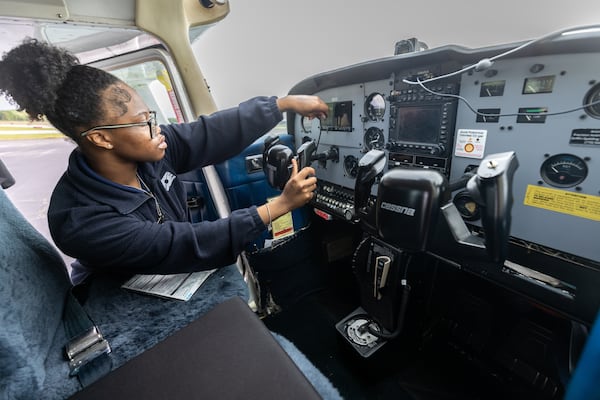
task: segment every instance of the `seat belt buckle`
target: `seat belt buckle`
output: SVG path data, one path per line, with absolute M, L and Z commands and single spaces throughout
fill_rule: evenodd
M 67 358 L 68 358 L 70 371 L 69 376 L 73 376 L 77 375 L 82 367 L 100 356 L 104 354 L 109 354 L 111 350 L 110 346 L 96 326 L 92 326 L 87 331 L 72 339 L 66 344 L 65 349 Z

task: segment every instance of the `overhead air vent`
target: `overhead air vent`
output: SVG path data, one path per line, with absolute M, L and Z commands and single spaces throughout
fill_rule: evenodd
M 223 5 L 228 1 L 226 0 L 200 0 L 200 3 L 206 8 L 211 8 L 215 6 L 215 4 L 218 5 Z

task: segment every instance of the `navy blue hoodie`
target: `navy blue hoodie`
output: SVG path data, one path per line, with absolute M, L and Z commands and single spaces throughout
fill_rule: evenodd
M 64 253 L 77 259 L 73 265 L 72 280 L 77 284 L 93 272 L 130 274 L 137 273 L 182 273 L 231 265 L 247 244 L 258 237 L 265 227 L 255 207 L 233 211 L 228 218 L 191 224 L 188 220 L 185 189 L 176 175 L 223 161 L 237 154 L 254 141 L 274 127 L 282 118 L 274 97 L 257 97 L 241 104 L 236 108 L 220 111 L 190 123 L 160 126 L 168 144 L 164 158 L 158 162 L 138 164 L 138 173 L 156 197 L 166 217 L 165 223 L 158 224 L 155 201 L 144 191 L 112 182 L 95 173 L 88 165 L 82 153 L 76 148 L 70 156 L 68 168 L 53 191 L 48 212 L 50 232 L 56 244 Z

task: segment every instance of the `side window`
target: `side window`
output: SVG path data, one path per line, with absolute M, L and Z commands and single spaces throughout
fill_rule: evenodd
M 15 206 L 21 213 L 46 239 L 52 243 L 47 222 L 47 213 L 50 197 L 56 183 L 66 169 L 69 155 L 76 146 L 73 141 L 60 133 L 45 120 L 41 121 L 30 122 L 28 116 L 15 110 L 13 105 L 5 104 L 6 108 L 12 107 L 12 109 L 4 110 L 0 113 L 0 158 L 15 179 L 15 184 L 6 190 L 6 194 Z M 64 256 L 65 263 L 69 265 L 72 261 L 71 257 Z
M 115 75 L 136 90 L 141 96 L 150 109 L 156 111 L 159 124 L 184 122 L 183 115 L 179 106 L 168 71 L 162 62 L 158 61 L 148 61 L 143 63 L 122 68 L 110 71 Z

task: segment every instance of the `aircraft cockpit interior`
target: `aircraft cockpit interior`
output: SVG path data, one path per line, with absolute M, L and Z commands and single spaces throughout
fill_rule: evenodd
M 600 25 L 568 27 L 524 41 L 468 47 L 451 43 L 434 47 L 413 36 L 390 44 L 390 55 L 319 72 L 299 80 L 278 97 L 259 97 L 273 111 L 284 96 L 316 96 L 328 115 L 310 118 L 288 110 L 274 112 L 281 123 L 270 131 L 242 132 L 238 155 L 201 129 L 192 131 L 212 139 L 210 161 L 155 177 L 157 188 L 180 214 L 171 220 L 138 173 L 147 164 L 162 163 L 165 154 L 186 157 L 179 165 L 192 166 L 187 147 L 198 139 L 173 127 L 199 126 L 218 110 L 202 69 L 204 53 L 195 50 L 202 33 L 229 15 L 229 1 L 166 0 L 107 2 L 106 9 L 86 0 L 22 1 L 0 0 L 0 30 L 14 48 L 26 37 L 64 47 L 86 65 L 111 73 L 149 119 L 92 125 L 78 139 L 99 130 L 107 137 L 135 127 L 152 146 L 152 161 L 127 160 L 138 187 L 111 180 L 87 164 L 77 141 L 66 138 L 46 120 L 0 122 L 0 340 L 0 398 L 31 398 L 42 392 L 50 398 L 178 398 L 202 393 L 205 398 L 248 398 L 405 399 L 410 400 L 599 399 L 600 295 L 600 105 Z M 136 263 L 138 255 L 108 257 L 80 283 L 67 275 L 82 262 L 59 252 L 35 220 L 48 224 L 49 201 L 56 181 L 68 176 L 70 154 L 93 182 L 126 192 L 150 196 L 139 201 L 159 220 L 143 221 L 148 231 L 172 226 L 192 233 L 193 255 L 201 254 L 205 243 L 221 245 L 235 263 L 216 267 L 194 258 L 192 265 L 174 266 L 189 275 L 204 273 L 203 280 L 175 281 L 188 297 L 176 297 L 170 290 L 172 270 L 111 270 L 114 261 Z M 221 241 L 221 236 L 193 236 L 200 224 L 218 226 L 240 209 L 253 217 L 252 242 L 237 247 Z M 316 178 L 316 191 L 308 190 L 304 204 L 274 219 L 268 206 L 281 195 L 296 168 Z M 76 254 L 99 254 L 92 244 L 64 246 Z M 122 213 L 107 202 L 93 215 Z M 164 243 L 158 232 L 145 257 Z M 117 248 L 135 235 L 123 235 L 109 243 Z M 100 150 L 85 142 L 97 154 L 112 154 L 113 145 Z M 82 309 L 95 318 L 73 318 Z M 105 370 L 86 375 L 96 362 Z M 124 134 L 114 143 L 128 143 Z
M 371 61 L 311 76 L 292 87 L 290 94 L 318 94 L 330 108 L 325 120 L 288 115 L 288 132 L 293 135 L 299 164 L 315 167 L 319 185 L 311 206 L 323 230 L 332 223 L 345 232 L 359 231 L 359 240 L 352 249 L 351 262 L 359 298 L 357 307 L 335 324 L 340 337 L 364 359 L 395 351 L 381 347 L 415 325 L 433 323 L 424 317 L 435 307 L 440 307 L 437 324 L 444 324 L 451 341 L 468 358 L 491 358 L 525 384 L 525 392 L 503 392 L 498 398 L 529 396 L 560 398 L 564 389 L 560 376 L 579 355 L 585 324 L 594 320 L 597 313 L 600 255 L 595 245 L 600 217 L 600 177 L 594 164 L 600 154 L 600 82 L 596 67 L 600 61 L 598 29 L 583 27 L 560 31 L 527 42 L 472 49 L 449 45 L 433 49 L 413 38 L 397 43 L 395 56 Z M 432 298 L 416 293 L 420 290 L 438 291 Z M 428 283 L 424 283 L 427 273 L 439 274 Z

